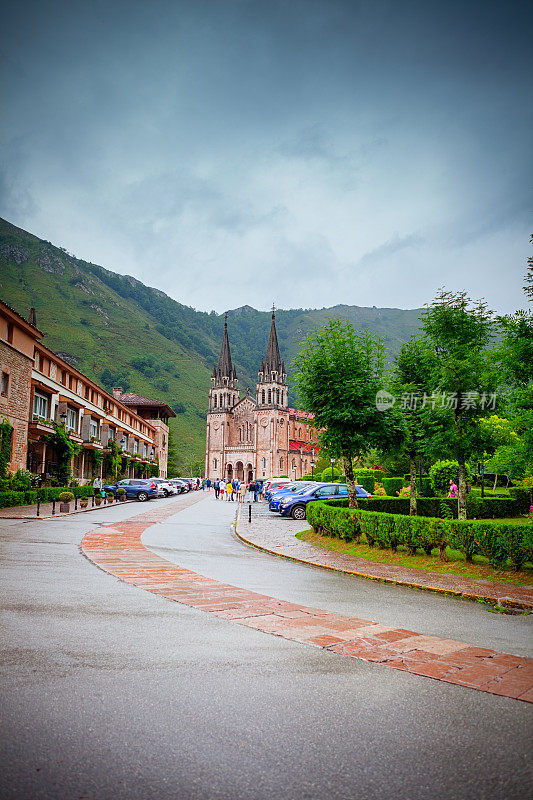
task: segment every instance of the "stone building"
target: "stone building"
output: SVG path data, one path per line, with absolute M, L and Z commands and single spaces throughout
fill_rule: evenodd
M 98 451 L 108 452 L 113 440 L 128 457 L 130 463 L 125 469 L 129 477 L 149 477 L 157 471 L 161 477 L 166 477 L 168 453 L 168 418 L 176 415 L 168 405 L 159 401 L 124 393 L 116 388 L 112 395 L 42 343 L 43 334 L 36 326 L 35 314 L 33 310 L 28 321 L 0 300 L 0 367 L 1 371 L 0 420 L 6 419 L 12 427 L 10 472 L 24 467 L 48 480 L 52 476 L 55 466 L 55 455 L 47 439 L 54 431 L 53 423 L 63 424 L 71 440 L 81 446 L 71 465 L 72 475 L 81 483 L 92 480 L 95 472 L 102 473 L 102 463 L 93 454 Z
M 232 362 L 226 317 L 219 361 L 212 374 L 207 419 L 205 475 L 213 479 L 218 477 L 237 478 L 247 481 L 276 476 L 300 477 L 311 472 L 317 448 L 314 429 L 309 425 L 311 415 L 288 407 L 287 377 L 284 364 L 281 360 L 273 311 L 270 333 L 265 356 L 259 368 L 255 397 L 247 390 L 245 397 L 240 396 L 236 371 Z

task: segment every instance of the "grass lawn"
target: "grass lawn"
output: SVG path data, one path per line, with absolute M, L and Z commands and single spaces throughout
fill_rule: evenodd
M 420 550 L 415 556 L 408 555 L 405 549 L 400 546 L 396 553 L 375 547 L 371 549 L 366 542 L 362 541 L 358 544 L 331 537 L 316 534 L 312 528 L 296 535 L 298 539 L 326 549 L 381 563 L 431 571 L 436 573 L 456 575 L 466 578 L 474 578 L 520 585 L 533 585 L 533 564 L 528 563 L 520 570 L 503 570 L 492 567 L 487 559 L 481 556 L 474 556 L 474 563 L 467 563 L 462 553 L 448 548 L 446 552 L 449 560 L 445 563 L 438 558 L 438 550 L 434 550 L 432 555 L 428 556 Z

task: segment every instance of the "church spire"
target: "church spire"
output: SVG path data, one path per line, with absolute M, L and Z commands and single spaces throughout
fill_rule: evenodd
M 269 338 L 266 353 L 264 371 L 267 375 L 274 371 L 281 375 L 282 367 L 275 323 L 275 308 L 273 305 L 272 312 L 272 320 Z
M 227 325 L 227 311 L 225 317 L 224 332 L 222 344 L 218 363 L 217 374 L 219 378 L 226 377 L 232 379 L 236 378 L 236 373 L 232 364 Z

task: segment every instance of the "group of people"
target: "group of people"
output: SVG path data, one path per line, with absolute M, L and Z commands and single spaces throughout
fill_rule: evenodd
M 238 479 L 231 480 L 221 479 L 215 479 L 212 484 L 214 489 L 215 499 L 243 502 L 248 492 L 254 496 L 254 502 L 257 502 L 260 493 L 262 488 L 262 483 L 259 481 L 253 481 L 248 484 Z M 212 485 L 209 479 L 207 482 L 208 489 Z

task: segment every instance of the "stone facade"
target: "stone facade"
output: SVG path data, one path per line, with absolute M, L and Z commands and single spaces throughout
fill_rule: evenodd
M 213 480 L 218 477 L 237 478 L 247 481 L 282 475 L 297 479 L 312 471 L 311 462 L 318 449 L 315 443 L 314 431 L 309 425 L 311 415 L 289 408 L 286 370 L 280 356 L 275 323 L 275 315 L 273 311 L 270 334 L 265 358 L 259 369 L 255 398 L 249 392 L 241 399 L 235 369 L 232 363 L 226 318 L 224 334 L 218 366 L 214 368 L 209 395 L 209 408 L 207 419 L 205 475 Z
M 0 395 L 0 419 L 5 418 L 13 426 L 11 460 L 8 467 L 10 472 L 25 468 L 28 442 L 28 424 L 31 396 L 31 378 L 33 363 L 33 349 L 35 343 L 41 334 L 37 330 L 32 331 L 29 325 L 17 324 L 17 318 L 9 313 L 9 309 L 0 309 L 0 325 L 2 329 L 0 343 L 0 367 L 2 381 Z

